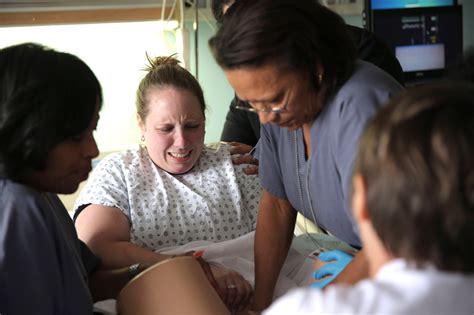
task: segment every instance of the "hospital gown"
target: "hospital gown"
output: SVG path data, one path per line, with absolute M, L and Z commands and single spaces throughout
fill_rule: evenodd
M 113 154 L 105 158 L 97 165 L 75 204 L 76 212 L 88 204 L 96 204 L 120 209 L 131 221 L 131 242 L 148 249 L 153 250 L 171 246 L 181 245 L 194 241 L 207 241 L 216 242 L 233 239 L 255 230 L 257 210 L 261 192 L 258 177 L 245 175 L 242 171 L 243 165 L 237 166 L 233 165 L 229 151 L 230 145 L 221 144 L 214 147 L 206 146 L 195 166 L 188 173 L 180 175 L 172 175 L 156 166 L 149 157 L 145 147 Z

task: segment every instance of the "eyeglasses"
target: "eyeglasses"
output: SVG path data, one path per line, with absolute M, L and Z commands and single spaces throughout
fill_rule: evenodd
M 287 110 L 288 102 L 285 101 L 283 104 L 284 105 L 280 104 L 272 106 L 273 105 L 267 106 L 259 106 L 258 108 L 254 106 L 252 106 L 247 102 L 245 102 L 236 97 L 235 98 L 234 107 L 237 109 L 246 111 L 251 112 L 258 113 L 262 112 L 267 113 L 279 113 L 286 112 Z

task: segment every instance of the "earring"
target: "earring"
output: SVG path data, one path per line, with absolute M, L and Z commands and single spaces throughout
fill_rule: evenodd
M 140 142 L 145 142 L 145 138 L 144 135 L 142 135 L 140 140 L 142 141 Z
M 322 74 L 318 74 L 318 82 L 320 85 L 323 79 L 323 75 Z

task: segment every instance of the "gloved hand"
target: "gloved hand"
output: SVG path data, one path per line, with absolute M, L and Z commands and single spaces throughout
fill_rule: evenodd
M 316 270 L 313 274 L 314 279 L 319 281 L 313 282 L 310 286 L 313 288 L 319 288 L 321 289 L 337 277 L 338 274 L 342 272 L 347 265 L 352 261 L 353 256 L 342 251 L 335 249 L 337 250 L 326 251 L 319 254 L 317 258 L 328 263 Z M 325 278 L 322 280 L 320 279 Z

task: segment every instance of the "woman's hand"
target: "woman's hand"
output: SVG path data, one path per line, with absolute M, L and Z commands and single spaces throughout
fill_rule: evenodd
M 253 290 L 250 284 L 237 272 L 231 269 L 228 269 L 220 265 L 210 263 L 211 269 L 215 279 L 219 288 L 219 291 L 224 293 L 220 296 L 229 309 L 233 311 L 242 311 L 249 305 L 252 297 Z
M 205 261 L 202 257 L 204 251 L 196 251 L 192 250 L 180 255 L 174 255 L 169 258 L 172 258 L 182 256 L 190 256 L 195 258 L 200 263 L 201 267 L 209 281 L 229 309 L 233 311 L 242 311 L 250 304 L 253 290 L 250 284 L 237 272 L 231 269 L 226 268 L 218 264 Z
M 259 163 L 257 159 L 255 159 L 251 154 L 253 147 L 248 145 L 237 142 L 230 142 L 229 144 L 231 145 L 230 152 L 233 155 L 232 160 L 235 165 L 248 164 L 248 166 L 243 170 L 245 174 L 250 175 L 258 175 L 258 167 Z

